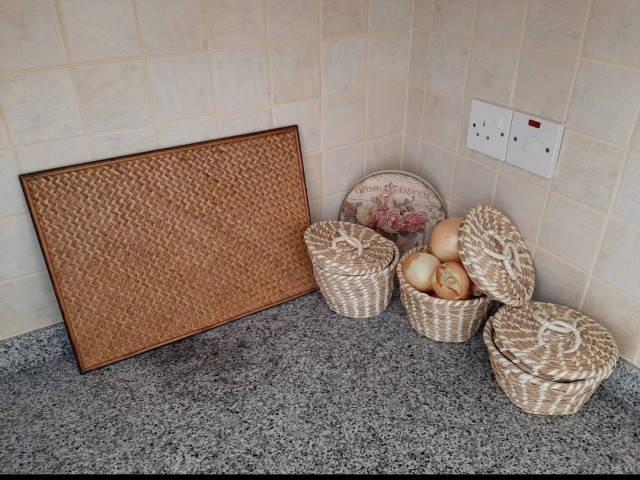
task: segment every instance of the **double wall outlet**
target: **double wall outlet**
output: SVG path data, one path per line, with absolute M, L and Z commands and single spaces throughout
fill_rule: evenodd
M 467 147 L 504 162 L 508 143 L 513 111 L 496 105 L 476 100 L 472 100 L 470 117 L 467 136 Z

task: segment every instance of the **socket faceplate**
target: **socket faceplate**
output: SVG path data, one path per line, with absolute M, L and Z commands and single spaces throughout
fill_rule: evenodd
M 496 105 L 476 100 L 472 100 L 470 116 L 466 143 L 467 147 L 502 161 L 505 160 L 513 111 Z

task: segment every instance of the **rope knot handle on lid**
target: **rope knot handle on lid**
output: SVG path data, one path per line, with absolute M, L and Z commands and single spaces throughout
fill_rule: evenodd
M 581 344 L 581 335 L 579 330 L 575 326 L 568 322 L 563 320 L 556 320 L 550 321 L 541 315 L 537 313 L 534 317 L 537 322 L 541 324 L 537 334 L 538 345 L 540 346 L 544 344 L 543 334 L 548 329 L 552 330 L 559 333 L 573 333 L 574 337 L 574 342 L 573 347 L 565 351 L 568 353 L 572 353 L 578 350 Z
M 482 251 L 491 257 L 501 261 L 511 280 L 515 280 L 518 276 L 513 267 L 513 263 L 518 270 L 521 270 L 520 255 L 516 245 L 512 242 L 506 241 L 501 238 L 492 230 L 488 230 L 486 233 L 489 237 L 495 240 L 500 246 L 502 250 L 501 252 L 497 252 L 485 246 Z
M 358 252 L 358 257 L 362 255 L 364 249 L 371 247 L 371 243 L 367 241 L 366 242 L 362 242 L 357 238 L 348 234 L 345 229 L 341 227 L 337 231 L 338 235 L 332 241 L 331 247 L 333 250 L 337 249 L 338 242 L 339 243 L 345 242 L 352 247 L 357 248 Z

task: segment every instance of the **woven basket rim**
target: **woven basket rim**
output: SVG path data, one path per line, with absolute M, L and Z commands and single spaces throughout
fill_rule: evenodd
M 504 304 L 514 306 L 521 306 L 530 301 L 533 294 L 535 283 L 535 274 L 532 259 L 523 238 L 515 224 L 502 212 L 494 207 L 486 205 L 477 205 L 467 212 L 458 231 L 458 249 L 462 263 L 473 282 L 488 296 Z M 495 224 L 509 230 L 509 235 L 516 243 L 516 247 L 520 253 L 520 262 L 522 266 L 517 279 L 502 280 L 497 284 L 490 282 L 487 278 L 496 271 L 503 272 L 502 266 L 498 271 L 495 267 L 496 261 L 487 254 L 480 248 L 470 248 L 473 241 L 479 242 L 481 247 L 484 243 L 484 239 L 473 235 L 472 227 L 479 231 L 485 232 L 490 229 L 481 221 L 488 215 L 492 217 Z M 516 291 L 508 291 L 505 286 L 515 285 Z
M 426 292 L 421 292 L 413 287 L 404 277 L 402 270 L 402 265 L 406 257 L 417 251 L 426 251 L 422 245 L 409 250 L 400 258 L 396 267 L 396 274 L 399 280 L 400 288 L 404 290 L 413 297 L 419 300 L 427 303 L 451 306 L 467 306 L 471 307 L 477 304 L 481 304 L 492 300 L 488 295 L 462 300 L 450 300 L 434 297 Z
M 328 272 L 332 272 L 340 275 L 359 276 L 375 273 L 388 267 L 393 264 L 398 248 L 396 244 L 368 227 L 354 223 L 337 220 L 325 220 L 312 223 L 305 229 L 303 237 L 313 264 Z M 375 247 L 377 252 L 383 251 L 384 255 L 364 257 L 358 265 L 349 263 L 347 257 L 339 252 L 333 257 L 329 251 L 333 237 L 322 238 L 324 230 L 334 230 L 341 227 L 352 234 L 356 233 Z M 321 237 L 324 245 L 320 245 L 312 238 L 312 234 Z M 369 249 L 362 250 L 366 255 Z
M 555 391 L 570 394 L 580 393 L 584 389 L 592 388 L 594 384 L 599 384 L 610 375 L 605 375 L 598 377 L 592 377 L 584 379 L 580 379 L 570 382 L 560 382 L 539 377 L 523 370 L 519 366 L 503 355 L 493 341 L 493 317 L 489 317 L 485 324 L 482 337 L 491 357 L 499 365 L 494 365 L 493 360 L 491 363 L 492 368 L 499 368 L 504 372 L 509 374 L 508 379 L 516 378 L 526 380 L 526 382 L 534 386 L 539 387 L 549 388 Z
M 545 379 L 556 381 L 571 381 L 593 377 L 608 376 L 613 370 L 619 357 L 619 351 L 613 336 L 605 327 L 581 312 L 566 306 L 542 302 L 533 301 L 522 307 L 517 308 L 506 306 L 497 311 L 492 321 L 494 331 L 493 338 L 494 344 L 501 354 L 527 372 Z M 540 358 L 536 335 L 537 331 L 530 330 L 531 318 L 537 312 L 550 312 L 553 316 L 557 312 L 570 315 L 580 322 L 582 336 L 591 335 L 590 339 L 600 339 L 604 348 L 588 355 L 580 347 L 576 352 L 567 354 L 560 359 L 556 356 L 547 357 L 550 349 L 541 349 L 544 358 Z M 530 337 L 524 344 L 525 348 L 521 350 L 522 342 L 512 342 L 513 335 L 529 333 Z M 503 323 L 511 320 L 511 324 L 503 327 Z M 518 328 L 512 325 L 517 318 Z

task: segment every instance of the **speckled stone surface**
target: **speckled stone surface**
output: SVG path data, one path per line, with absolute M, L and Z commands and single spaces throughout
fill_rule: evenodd
M 571 416 L 549 417 L 524 414 L 508 400 L 495 382 L 480 331 L 468 342 L 460 344 L 436 343 L 412 331 L 397 295 L 384 315 L 368 320 L 347 319 L 330 312 L 317 292 L 294 301 L 84 375 L 79 373 L 73 355 L 68 353 L 34 366 L 0 376 L 0 473 L 538 473 L 640 473 L 640 401 L 622 394 L 617 382 L 634 368 L 623 363 L 579 412 Z
M 49 361 L 59 356 L 73 353 L 71 344 L 66 329 L 62 323 L 0 342 L 0 375 L 13 372 Z

